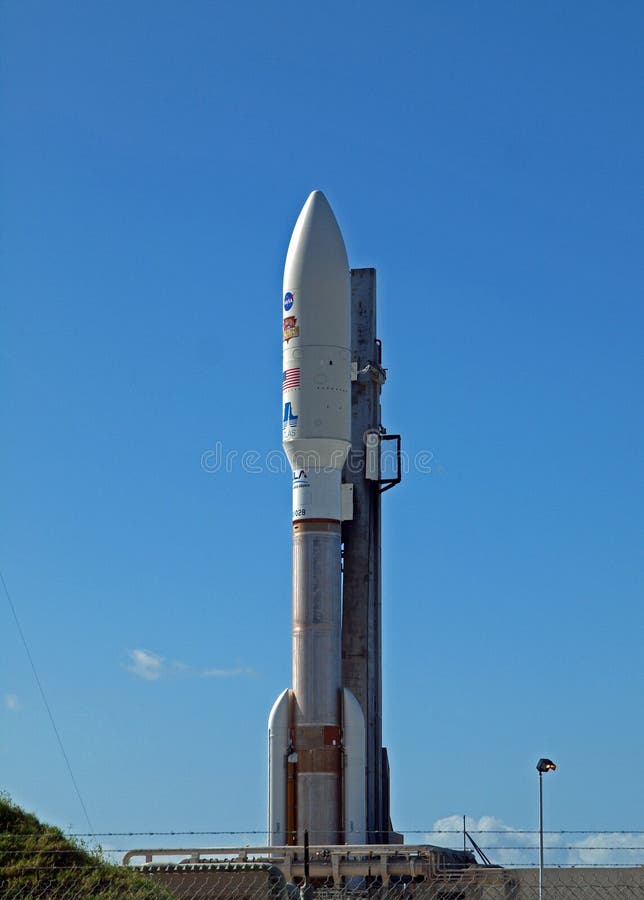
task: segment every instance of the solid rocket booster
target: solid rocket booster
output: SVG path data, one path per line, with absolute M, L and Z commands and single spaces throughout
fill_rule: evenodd
M 302 843 L 305 829 L 312 844 L 357 843 L 364 838 L 364 721 L 359 704 L 342 686 L 341 661 L 341 569 L 342 471 L 351 442 L 351 348 L 350 273 L 344 241 L 334 215 L 323 193 L 316 191 L 309 196 L 296 223 L 287 252 L 283 288 L 283 390 L 282 407 L 283 445 L 293 472 L 293 596 L 292 688 L 277 699 L 269 720 L 269 828 L 271 844 Z

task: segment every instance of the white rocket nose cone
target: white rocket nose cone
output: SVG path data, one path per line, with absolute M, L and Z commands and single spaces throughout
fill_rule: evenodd
M 297 251 L 301 256 L 308 255 L 308 251 L 313 248 L 321 268 L 336 272 L 346 278 L 349 272 L 349 262 L 346 249 L 340 228 L 327 199 L 321 191 L 313 191 L 309 196 L 298 218 L 289 247 L 289 255 L 294 238 L 298 240 Z
M 283 312 L 283 345 L 282 436 L 284 446 L 294 471 L 330 468 L 332 472 L 328 497 L 316 497 L 312 481 L 306 480 L 306 492 L 299 482 L 294 482 L 294 519 L 317 517 L 339 520 L 340 474 L 350 443 L 351 361 L 350 274 L 345 246 L 337 221 L 323 193 L 315 190 L 308 198 L 297 220 L 288 249 L 284 275 Z M 311 496 L 304 502 L 300 497 L 310 489 Z
M 285 302 L 285 313 L 298 318 L 297 329 L 304 343 L 326 344 L 348 347 L 350 330 L 349 283 L 349 265 L 344 241 L 335 216 L 324 194 L 320 191 L 313 191 L 309 196 L 298 218 L 289 243 L 284 274 L 284 297 L 291 295 Z M 296 339 L 290 346 L 295 347 L 299 343 Z
M 323 228 L 337 229 L 339 232 L 339 227 L 332 209 L 324 193 L 318 189 L 310 193 L 303 207 L 299 218 L 305 219 L 310 223 L 315 222 L 317 227 L 321 232 Z
M 349 268 L 346 250 L 336 218 L 324 194 L 320 191 L 314 191 L 309 196 L 299 216 L 292 235 L 287 255 L 286 268 L 289 269 L 289 262 L 293 267 L 293 275 L 297 277 L 297 262 L 301 266 L 305 261 L 310 265 L 315 259 L 320 269 L 324 268 L 339 269 L 346 277 Z
M 297 278 L 299 271 L 305 264 L 309 266 L 316 264 L 319 269 L 337 269 L 346 277 L 349 268 L 345 245 L 335 216 L 324 194 L 320 191 L 314 191 L 309 196 L 297 220 L 289 245 L 286 263 L 286 270 L 291 269 L 291 276 Z

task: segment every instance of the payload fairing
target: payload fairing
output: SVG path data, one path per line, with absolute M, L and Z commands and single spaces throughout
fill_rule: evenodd
M 361 705 L 342 684 L 342 578 L 341 569 L 342 471 L 351 443 L 351 312 L 350 273 L 344 241 L 334 215 L 324 195 L 318 190 L 310 195 L 297 220 L 288 249 L 283 284 L 283 445 L 293 472 L 293 688 L 280 694 L 269 717 L 269 829 L 271 845 L 302 842 L 306 830 L 313 844 L 362 843 L 366 840 L 365 779 L 365 725 Z

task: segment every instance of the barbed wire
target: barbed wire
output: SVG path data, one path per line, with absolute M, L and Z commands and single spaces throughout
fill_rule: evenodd
M 79 832 L 62 832 L 66 838 L 125 837 L 188 836 L 229 835 L 231 836 L 256 835 L 267 836 L 267 829 L 243 830 L 212 830 L 133 831 Z M 543 829 L 543 835 L 581 834 L 585 835 L 604 834 L 644 835 L 644 829 L 614 829 L 609 827 L 593 829 Z M 489 835 L 500 834 L 504 835 L 513 834 L 540 834 L 539 829 L 475 829 L 467 827 L 467 833 L 472 834 Z M 463 835 L 463 829 L 401 828 L 401 832 L 406 835 L 417 834 L 446 834 Z M 42 837 L 42 832 L 33 832 L 17 834 L 13 832 L 0 832 L 0 837 L 23 837 L 27 838 Z M 366 832 L 369 834 L 377 832 Z
M 644 855 L 644 845 L 632 847 L 626 846 L 602 846 L 591 847 L 584 845 L 555 845 L 544 847 L 544 851 L 552 853 L 560 851 L 607 852 L 632 852 L 641 851 Z M 40 855 L 59 854 L 68 856 L 72 852 L 68 849 L 58 849 L 47 846 L 47 848 L 0 847 L 0 855 L 4 853 L 14 853 Z M 537 845 L 521 846 L 507 846 L 485 845 L 485 851 L 525 852 L 538 850 Z M 114 848 L 102 848 L 111 854 L 129 852 L 132 848 L 128 847 Z M 246 848 L 229 847 L 231 848 L 216 848 L 220 850 L 238 851 Z M 177 849 L 177 855 L 185 855 L 185 847 L 184 850 Z M 641 864 L 644 865 L 644 856 Z M 205 848 L 207 853 L 209 848 Z

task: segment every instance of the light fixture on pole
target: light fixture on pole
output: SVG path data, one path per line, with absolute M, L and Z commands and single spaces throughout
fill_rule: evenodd
M 544 772 L 555 771 L 557 767 L 555 763 L 551 760 L 546 758 L 540 758 L 536 766 L 539 776 L 539 829 L 540 851 L 539 874 L 539 900 L 543 900 L 544 862 L 543 831 L 543 802 L 542 777 Z

